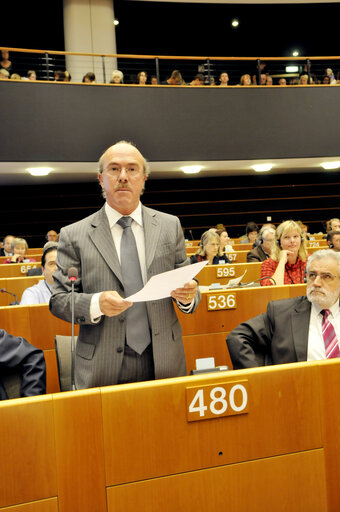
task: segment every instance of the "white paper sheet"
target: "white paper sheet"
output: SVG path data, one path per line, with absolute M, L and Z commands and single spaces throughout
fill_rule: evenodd
M 208 262 L 207 260 L 162 273 L 152 277 L 141 290 L 125 299 L 132 302 L 138 302 L 156 300 L 171 296 L 170 295 L 171 291 L 182 287 L 196 276 Z

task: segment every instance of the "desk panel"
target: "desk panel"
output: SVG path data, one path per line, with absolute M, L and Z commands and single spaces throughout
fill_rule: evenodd
M 111 487 L 107 490 L 108 502 L 108 512 L 193 512 L 222 511 L 243 512 L 247 511 L 256 512 L 272 511 L 279 512 L 294 512 L 309 511 L 326 512 L 326 492 L 322 449 L 313 451 L 277 457 L 194 472 L 135 483 Z
M 57 498 L 50 498 L 50 499 L 32 502 L 3 508 L 0 509 L 0 512 L 58 512 L 58 502 Z

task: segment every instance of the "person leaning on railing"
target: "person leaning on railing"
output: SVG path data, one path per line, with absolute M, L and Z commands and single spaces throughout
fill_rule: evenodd
M 280 224 L 277 229 L 272 245 L 270 258 L 266 259 L 261 266 L 261 278 L 268 277 L 272 277 L 272 279 L 265 279 L 260 282 L 261 286 L 266 286 L 275 284 L 279 285 L 288 284 L 299 284 L 304 283 L 305 277 L 305 270 L 308 256 L 306 246 L 306 240 L 300 227 L 294 220 L 289 220 Z

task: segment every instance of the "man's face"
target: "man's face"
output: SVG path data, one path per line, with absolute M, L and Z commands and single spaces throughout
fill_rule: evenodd
M 57 241 L 57 233 L 54 231 L 52 230 L 47 233 L 47 240 L 50 241 Z
M 333 235 L 332 241 L 333 247 L 334 245 L 333 250 L 337 252 L 340 252 L 340 235 Z
M 271 254 L 271 249 L 274 236 L 273 234 L 268 233 L 266 236 L 266 238 L 263 238 L 263 242 L 262 246 L 264 251 L 268 254 Z
M 52 285 L 53 283 L 53 276 L 52 274 L 56 271 L 57 267 L 56 263 L 57 251 L 58 250 L 54 250 L 50 251 L 46 254 L 45 265 L 43 268 L 43 274 L 48 284 Z
M 223 83 L 228 83 L 229 79 L 229 77 L 227 73 L 222 73 L 220 77 L 220 82 Z
M 337 261 L 331 257 L 327 257 L 313 261 L 310 266 L 307 275 L 307 297 L 309 301 L 316 304 L 322 308 L 330 308 L 339 298 L 340 288 L 338 266 Z
M 261 74 L 261 85 L 266 85 L 267 77 L 265 74 Z
M 103 172 L 98 175 L 100 183 L 106 195 L 106 199 L 109 205 L 123 215 L 128 215 L 134 211 L 138 205 L 140 196 L 143 189 L 146 178 L 143 169 L 144 162 L 141 153 L 134 147 L 126 143 L 119 143 L 109 148 L 104 155 L 103 164 Z
M 11 252 L 11 244 L 13 243 L 14 237 L 12 236 L 6 236 L 4 240 L 4 250 L 9 253 Z
M 334 220 L 333 222 L 332 220 L 331 226 L 331 230 L 340 231 L 340 221 L 336 220 Z

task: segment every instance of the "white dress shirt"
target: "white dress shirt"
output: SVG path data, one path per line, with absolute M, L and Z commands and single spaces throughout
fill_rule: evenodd
M 315 304 L 312 303 L 308 339 L 307 361 L 326 359 L 326 355 L 324 341 L 322 333 L 322 324 L 323 316 L 320 312 L 324 309 Z M 331 308 L 327 308 L 331 312 L 327 319 L 333 324 L 338 341 L 340 340 L 340 313 L 339 300 Z

